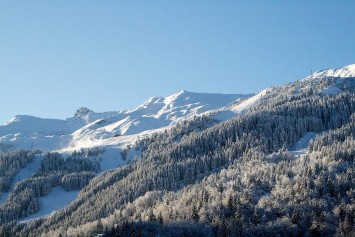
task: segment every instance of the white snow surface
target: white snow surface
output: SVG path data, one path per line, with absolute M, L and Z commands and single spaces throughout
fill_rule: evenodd
M 105 171 L 111 169 L 113 169 L 126 164 L 121 158 L 119 149 L 110 148 L 106 148 L 106 150 L 102 155 L 100 158 L 100 167 L 101 171 Z
M 249 108 L 256 104 L 263 96 L 271 90 L 272 89 L 268 88 L 260 92 L 256 95 L 252 97 L 251 97 L 244 101 L 233 106 L 231 110 L 234 112 L 238 113 L 242 113 L 246 112 Z
M 75 200 L 79 193 L 79 191 L 72 191 L 68 192 L 63 189 L 64 188 L 58 187 L 54 187 L 47 196 L 46 196 L 39 198 L 40 211 L 25 218 L 18 220 L 18 222 L 26 222 L 32 220 L 49 215 L 58 210 L 68 205 L 73 201 Z
M 310 140 L 315 138 L 318 135 L 314 132 L 308 132 L 301 138 L 289 152 L 293 155 L 296 156 L 303 156 L 307 154 L 308 154 L 308 144 Z
M 342 90 L 335 86 L 329 86 L 325 88 L 321 91 L 321 94 L 330 95 L 335 95 L 341 92 Z

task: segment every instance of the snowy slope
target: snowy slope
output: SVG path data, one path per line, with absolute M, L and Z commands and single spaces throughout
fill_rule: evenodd
M 4 125 L 0 126 L 0 144 L 12 145 L 13 149 L 19 148 L 32 149 L 40 149 L 44 151 L 57 150 L 71 150 L 99 146 L 114 146 L 123 147 L 134 141 L 133 134 L 135 138 L 142 132 L 141 136 L 177 123 L 182 120 L 190 118 L 195 115 L 206 113 L 227 107 L 250 97 L 250 95 L 197 93 L 182 90 L 174 94 L 165 98 L 161 97 L 152 97 L 136 108 L 134 109 L 114 112 L 96 113 L 91 110 L 84 107 L 78 109 L 74 116 L 65 120 L 53 119 L 43 119 L 25 115 L 17 116 Z
M 308 145 L 311 139 L 315 140 L 314 139 L 316 138 L 317 134 L 313 132 L 309 132 L 303 136 L 295 145 L 292 149 L 289 150 L 290 154 L 294 155 L 295 156 L 303 156 L 307 154 L 308 154 Z
M 136 108 L 131 110 L 122 111 L 111 117 L 94 121 L 79 129 L 72 134 L 73 138 L 71 143 L 66 148 L 66 150 L 72 150 L 80 147 L 103 146 L 114 146 L 115 144 L 119 147 L 124 147 L 128 144 L 133 144 L 138 136 L 145 136 L 154 132 L 162 130 L 177 123 L 182 120 L 191 118 L 192 116 L 208 113 L 215 113 L 216 110 L 221 109 L 250 97 L 250 95 L 245 95 L 231 94 L 233 95 L 220 94 L 198 93 L 182 90 L 166 98 L 160 97 L 152 97 Z
M 16 116 L 4 125 L 0 126 L 0 143 L 3 143 L 11 145 L 15 148 L 38 149 L 42 149 L 49 150 L 54 149 L 59 145 L 57 144 L 63 145 L 68 144 L 70 134 L 84 125 L 83 121 L 75 120 L 44 119 L 26 115 L 20 115 Z
M 329 69 L 316 72 L 311 76 L 315 77 L 339 77 L 344 78 L 351 77 L 355 77 L 355 64 L 352 64 L 341 68 L 335 69 Z
M 18 220 L 20 222 L 25 222 L 49 215 L 62 208 L 70 204 L 78 196 L 79 192 L 80 191 L 76 190 L 68 192 L 63 189 L 64 188 L 58 187 L 54 187 L 47 196 L 46 196 L 39 198 L 40 211 L 37 212 L 25 218 Z
M 283 97 L 296 95 L 300 93 L 312 90 L 315 93 L 325 96 L 333 96 L 344 91 L 351 91 L 355 92 L 355 64 L 354 64 L 338 69 L 331 69 L 319 71 L 314 73 L 303 80 L 276 87 L 268 88 L 249 98 L 248 99 L 236 101 L 235 103 L 218 110 L 213 117 L 220 120 L 226 120 L 238 114 L 242 114 L 246 113 L 254 106 L 262 104 L 266 104 L 277 101 Z
M 341 68 L 337 69 L 330 69 L 316 72 L 302 80 L 291 83 L 285 85 L 273 87 L 268 89 L 261 92 L 255 96 L 244 102 L 249 108 L 255 105 L 262 104 L 266 104 L 279 101 L 281 99 L 286 97 L 297 96 L 307 96 L 311 94 L 317 94 L 321 96 L 334 96 L 342 92 L 346 92 L 348 91 L 355 92 L 355 64 Z M 237 110 L 244 107 L 243 102 L 235 107 L 236 111 Z M 249 106 L 251 102 L 252 106 Z

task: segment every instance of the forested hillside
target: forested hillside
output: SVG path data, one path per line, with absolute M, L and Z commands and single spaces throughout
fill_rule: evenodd
M 70 162 L 78 162 L 74 158 L 65 160 L 56 154 L 48 154 L 40 173 L 53 180 L 52 185 L 62 185 L 68 189 L 84 187 L 75 202 L 48 217 L 21 224 L 12 222 L 2 226 L 1 234 L 13 236 L 90 236 L 103 233 L 107 236 L 254 236 L 351 236 L 355 235 L 354 222 L 355 203 L 354 170 L 355 78 L 322 77 L 309 79 L 270 89 L 248 112 L 225 122 L 219 123 L 209 117 L 197 117 L 166 131 L 138 141 L 135 148 L 141 150 L 143 154 L 127 165 L 104 173 L 94 178 L 87 184 L 92 172 L 97 171 L 95 164 L 77 166 L 88 168 L 76 170 Z M 298 156 L 288 152 L 299 140 L 311 132 L 319 135 L 308 143 L 308 151 Z M 19 191 L 33 193 L 34 198 L 45 194 L 35 192 L 35 188 L 17 185 Z M 2 209 L 13 203 L 24 203 L 14 198 L 24 195 L 16 195 Z M 33 181 L 44 177 L 33 177 Z

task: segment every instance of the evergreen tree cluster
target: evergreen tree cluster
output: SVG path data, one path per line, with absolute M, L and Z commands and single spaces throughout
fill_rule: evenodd
M 21 151 L 16 151 L 10 152 L 0 153 L 0 192 L 7 192 L 16 175 L 19 171 L 20 169 L 24 168 L 27 164 L 32 162 L 34 158 L 35 154 L 35 153 L 31 151 L 19 150 Z
M 91 157 L 98 156 L 102 155 L 105 151 L 105 149 L 101 147 L 96 147 L 92 148 L 82 148 L 78 151 L 73 151 L 71 155 L 73 157 L 82 157 L 86 158 Z

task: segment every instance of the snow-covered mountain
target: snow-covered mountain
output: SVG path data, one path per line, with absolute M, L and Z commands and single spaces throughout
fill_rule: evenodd
M 84 107 L 78 109 L 74 116 L 65 120 L 53 119 L 45 119 L 24 115 L 19 115 L 0 127 L 0 149 L 11 148 L 40 149 L 45 151 L 56 150 L 68 151 L 83 148 L 102 146 L 108 146 L 123 147 L 133 142 L 136 138 L 173 125 L 184 119 L 188 119 L 196 115 L 207 114 L 219 120 L 224 121 L 238 114 L 246 113 L 252 107 L 261 103 L 269 103 L 271 99 L 276 100 L 287 92 L 290 96 L 309 89 L 325 95 L 335 95 L 345 90 L 354 89 L 355 63 L 342 68 L 323 70 L 314 73 L 303 80 L 278 87 L 268 88 L 254 95 L 198 93 L 182 90 L 168 97 L 151 97 L 135 109 L 100 113 L 95 112 Z M 328 84 L 320 83 L 324 78 L 333 78 Z
M 175 124 L 184 119 L 205 113 L 215 113 L 219 110 L 224 110 L 231 105 L 238 104 L 253 95 L 225 94 L 220 94 L 198 93 L 182 90 L 174 94 L 165 98 L 161 97 L 152 97 L 136 108 L 135 109 L 112 112 L 96 113 L 91 110 L 84 107 L 78 109 L 74 116 L 65 120 L 55 119 L 46 119 L 23 115 L 18 115 L 5 124 L 0 127 L 0 144 L 5 144 L 15 148 L 36 149 L 40 149 L 45 151 L 54 150 L 71 150 L 96 146 L 117 145 L 124 143 L 125 139 L 123 136 L 133 135 L 150 132 Z

